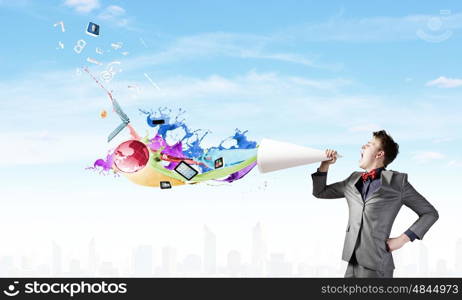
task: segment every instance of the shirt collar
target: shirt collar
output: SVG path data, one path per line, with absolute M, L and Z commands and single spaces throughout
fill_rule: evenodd
M 382 167 L 374 169 L 376 170 L 377 177 L 375 178 L 380 178 L 381 174 L 382 171 L 385 170 L 385 167 Z

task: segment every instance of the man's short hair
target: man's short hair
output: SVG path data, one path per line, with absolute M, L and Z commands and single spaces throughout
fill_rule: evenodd
M 373 137 L 381 141 L 380 142 L 381 146 L 381 150 L 383 150 L 385 154 L 384 159 L 384 165 L 385 167 L 389 165 L 397 156 L 399 152 L 399 145 L 395 142 L 391 136 L 387 134 L 385 130 L 381 130 L 379 131 L 373 132 Z

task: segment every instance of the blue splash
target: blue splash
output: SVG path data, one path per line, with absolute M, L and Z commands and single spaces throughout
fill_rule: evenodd
M 257 154 L 257 142 L 248 140 L 246 134 L 247 130 L 243 132 L 236 128 L 234 135 L 222 140 L 218 146 L 205 149 L 201 146 L 202 141 L 211 131 L 200 129 L 192 131 L 187 125 L 184 119 L 179 118 L 187 111 L 180 109 L 176 117 L 172 119 L 172 110 L 165 107 L 159 108 L 156 112 L 139 109 L 140 112 L 147 115 L 146 120 L 149 127 L 158 127 L 157 135 L 160 135 L 165 141 L 168 132 L 179 128 L 184 129 L 185 135 L 179 142 L 182 142 L 183 147 L 182 151 L 184 156 L 204 164 L 200 166 L 202 173 L 215 169 L 215 160 L 223 157 L 223 167 L 231 166 L 242 162 Z M 223 146 L 224 142 L 235 141 L 234 145 L 227 148 Z M 162 119 L 166 122 L 163 124 L 153 124 L 153 120 L 157 120 Z

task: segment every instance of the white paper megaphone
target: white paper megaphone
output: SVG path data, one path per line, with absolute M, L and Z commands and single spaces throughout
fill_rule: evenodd
M 320 150 L 268 139 L 263 139 L 259 145 L 257 153 L 257 165 L 260 172 L 265 173 L 288 168 L 324 161 L 329 159 L 326 155 L 324 150 Z M 341 155 L 337 155 L 337 158 L 342 157 Z

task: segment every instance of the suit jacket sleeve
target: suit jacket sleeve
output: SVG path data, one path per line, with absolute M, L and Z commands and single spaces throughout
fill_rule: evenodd
M 349 177 L 343 181 L 337 182 L 326 186 L 327 177 L 327 173 L 317 172 L 312 174 L 313 186 L 313 195 L 317 198 L 330 199 L 341 198 L 346 197 L 344 193 L 346 184 L 348 181 Z
M 408 178 L 407 174 L 404 174 L 403 183 L 402 193 L 401 195 L 403 204 L 412 209 L 419 217 L 411 226 L 408 230 L 411 230 L 418 237 L 416 238 L 422 239 L 431 226 L 436 222 L 439 217 L 439 215 L 436 209 L 420 194 L 416 191 L 412 185 L 408 182 Z

